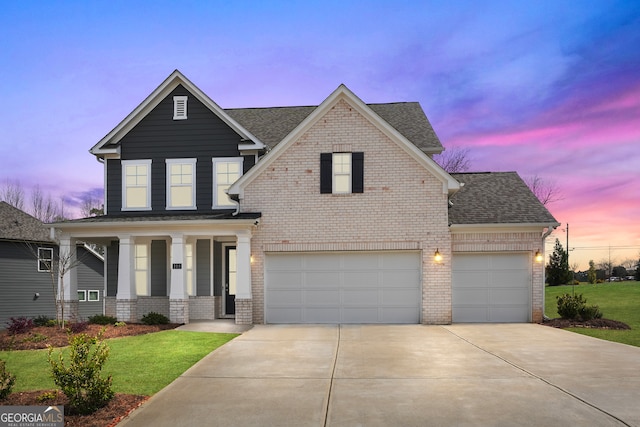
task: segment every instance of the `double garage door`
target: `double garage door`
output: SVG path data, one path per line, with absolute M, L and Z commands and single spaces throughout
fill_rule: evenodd
M 514 253 L 468 254 L 454 253 L 452 267 L 452 314 L 453 322 L 530 322 L 531 304 L 531 276 L 530 255 L 526 253 Z
M 265 262 L 265 317 L 267 323 L 419 323 L 421 299 L 421 261 L 419 252 L 342 252 L 267 254 Z

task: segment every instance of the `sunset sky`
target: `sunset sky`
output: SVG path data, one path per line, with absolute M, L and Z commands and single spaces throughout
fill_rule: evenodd
M 47 193 L 64 199 L 68 213 L 77 212 L 77 202 L 88 194 L 102 197 L 103 167 L 87 152 L 177 68 L 223 108 L 319 104 L 342 82 L 366 103 L 419 101 L 445 147 L 470 149 L 471 171 L 516 171 L 524 178 L 536 175 L 558 187 L 564 198 L 547 206 L 561 225 L 548 240 L 548 254 L 557 236 L 565 246 L 566 234 L 561 230 L 570 224 L 570 263 L 586 270 L 588 260 L 612 259 L 615 263 L 640 257 L 640 1 L 532 1 L 266 1 L 153 1 L 38 1 L 0 2 L 0 89 L 5 107 L 0 115 L 0 182 L 19 181 L 27 190 L 38 184 Z

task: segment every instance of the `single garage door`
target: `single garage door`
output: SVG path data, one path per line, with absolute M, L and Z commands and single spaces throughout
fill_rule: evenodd
M 267 254 L 265 264 L 265 315 L 267 323 L 420 323 L 421 281 L 421 265 L 419 252 L 326 252 L 322 253 L 307 253 Z
M 530 322 L 531 302 L 531 271 L 529 259 L 529 254 L 518 253 L 466 254 L 454 253 L 452 267 L 452 314 L 453 322 Z

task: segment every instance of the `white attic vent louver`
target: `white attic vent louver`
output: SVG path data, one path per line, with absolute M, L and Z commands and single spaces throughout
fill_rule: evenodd
M 174 111 L 173 120 L 183 120 L 187 119 L 187 102 L 188 96 L 173 96 L 174 107 Z

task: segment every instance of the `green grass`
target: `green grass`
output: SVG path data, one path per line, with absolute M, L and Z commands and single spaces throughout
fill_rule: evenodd
M 237 336 L 237 334 L 229 334 L 181 331 L 169 330 L 155 333 L 107 340 L 110 351 L 110 355 L 104 370 L 104 375 L 113 375 L 113 388 L 115 392 L 142 395 L 153 395 L 170 383 L 190 367 L 209 353 Z M 34 350 L 32 351 L 0 351 L 0 359 L 6 360 L 6 369 L 17 377 L 13 391 L 22 391 L 48 389 L 56 389 L 55 385 L 50 376 L 50 371 L 47 359 L 47 350 Z
M 636 281 L 605 283 L 595 285 L 583 284 L 573 287 L 575 294 L 582 294 L 586 299 L 588 305 L 598 305 L 605 318 L 624 322 L 630 326 L 632 330 L 606 330 L 579 328 L 569 328 L 568 330 L 590 336 L 640 347 L 640 282 Z M 572 294 L 572 286 L 545 287 L 545 314 L 551 318 L 558 318 L 556 296 L 566 293 Z

